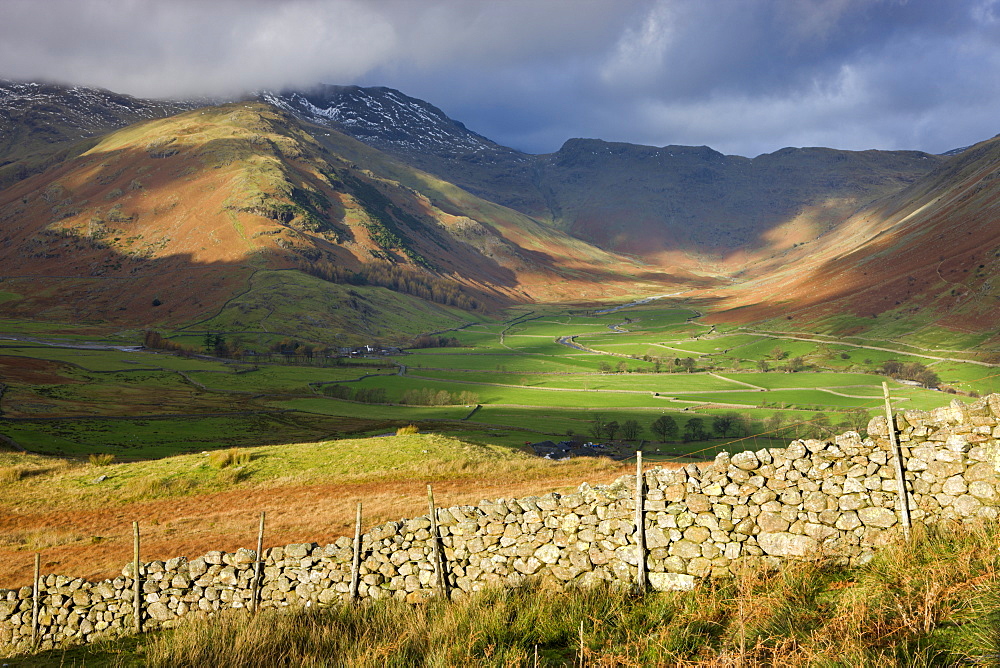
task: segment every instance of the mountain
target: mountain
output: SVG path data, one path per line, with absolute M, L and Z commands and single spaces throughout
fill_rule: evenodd
M 328 86 L 306 91 L 264 92 L 251 100 L 164 116 L 189 103 L 151 102 L 91 89 L 4 83 L 0 105 L 7 147 L 0 179 L 0 256 L 5 314 L 66 322 L 93 319 L 137 328 L 156 324 L 276 332 L 275 324 L 316 338 L 404 336 L 460 321 L 462 313 L 517 303 L 581 300 L 681 291 L 725 311 L 718 317 L 747 322 L 769 319 L 832 323 L 832 331 L 852 331 L 892 319 L 994 331 L 992 274 L 1000 241 L 994 225 L 996 138 L 949 157 L 909 151 L 845 151 L 821 148 L 790 148 L 749 159 L 691 146 L 652 147 L 574 138 L 552 155 L 527 155 L 473 133 L 432 105 L 390 89 Z
M 1000 300 L 1000 288 L 995 279 L 1000 270 L 1000 139 L 992 138 L 955 155 L 910 186 L 856 213 L 829 233 L 788 252 L 767 274 L 744 283 L 720 298 L 732 310 L 722 317 L 747 321 L 777 317 L 785 323 L 828 321 L 831 332 L 842 334 L 877 327 L 888 329 L 935 325 L 966 333 L 997 332 L 996 308 Z
M 6 314 L 69 320 L 98 319 L 135 327 L 159 323 L 176 326 L 226 311 L 227 326 L 253 330 L 273 309 L 284 306 L 308 277 L 311 292 L 326 293 L 325 316 L 303 312 L 295 318 L 336 321 L 340 330 L 349 329 L 351 317 L 372 321 L 375 313 L 390 307 L 400 315 L 418 305 L 380 305 L 354 306 L 335 314 L 339 302 L 356 303 L 359 292 L 379 286 L 432 305 L 471 310 L 529 300 L 630 293 L 645 267 L 607 253 L 417 171 L 339 133 L 306 124 L 286 112 L 263 103 L 232 103 L 139 123 L 94 139 L 88 148 L 0 191 L 0 265 L 5 267 Z M 420 317 L 393 326 L 399 335 L 419 325 Z M 299 276 L 288 275 L 284 289 L 274 273 L 292 270 Z M 349 285 L 356 285 L 354 300 L 343 294 Z M 308 329 L 322 331 L 319 320 Z
M 477 195 L 534 216 L 544 208 L 544 202 L 531 180 L 536 157 L 498 144 L 470 130 L 427 102 L 406 95 L 393 88 L 324 85 L 301 91 L 261 92 L 256 98 L 289 111 L 304 120 L 335 129 Z
M 193 102 L 154 100 L 146 100 L 101 89 L 34 82 L 20 82 L 0 80 L 0 184 L 21 178 L 46 166 L 42 157 L 68 145 L 142 120 L 168 116 L 199 105 Z
M 300 92 L 263 93 L 262 98 L 309 121 L 339 130 L 482 197 L 517 210 L 607 250 L 637 255 L 651 261 L 695 268 L 707 261 L 731 266 L 772 254 L 823 232 L 872 201 L 906 186 L 935 168 L 945 158 L 915 151 L 844 151 L 821 148 L 788 148 L 751 159 L 719 153 L 707 147 L 667 146 L 661 148 L 589 139 L 571 139 L 556 154 L 528 155 L 486 140 L 433 106 L 389 88 L 326 86 Z

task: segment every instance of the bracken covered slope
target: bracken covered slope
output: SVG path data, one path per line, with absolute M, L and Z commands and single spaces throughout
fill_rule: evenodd
M 748 281 L 724 299 L 724 303 L 737 308 L 729 316 L 747 320 L 772 317 L 813 321 L 845 314 L 856 315 L 855 326 L 862 326 L 865 319 L 893 318 L 943 326 L 961 331 L 997 333 L 1000 287 L 996 281 L 1000 266 L 1000 139 L 987 140 L 950 159 L 913 185 L 856 214 L 825 236 L 821 236 L 785 255 L 783 267 L 776 267 L 757 280 Z
M 321 144 L 295 117 L 262 103 L 236 103 L 187 112 L 170 118 L 137 124 L 102 137 L 89 149 L 0 191 L 0 260 L 5 278 L 31 279 L 5 283 L 5 290 L 22 298 L 5 301 L 5 311 L 13 315 L 106 320 L 140 325 L 152 322 L 180 323 L 209 314 L 248 288 L 250 277 L 260 271 L 295 269 L 335 282 L 356 281 L 388 286 L 432 302 L 465 309 L 578 293 L 584 272 L 604 275 L 596 294 L 623 294 L 634 288 L 633 278 L 643 267 L 607 253 L 394 162 L 344 136 L 325 129 Z

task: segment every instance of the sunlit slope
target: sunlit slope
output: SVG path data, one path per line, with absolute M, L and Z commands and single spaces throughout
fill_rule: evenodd
M 996 316 L 1000 287 L 995 284 L 1000 250 L 1000 210 L 1000 141 L 992 138 L 950 159 L 918 182 L 854 216 L 832 232 L 788 253 L 782 266 L 760 279 L 748 282 L 724 298 L 725 305 L 742 307 L 730 315 L 745 320 L 779 316 L 786 320 L 811 320 L 852 314 L 852 328 L 865 329 L 888 319 L 923 324 L 933 323 L 961 331 L 996 332 L 1000 324 Z
M 444 301 L 461 307 L 496 305 L 565 293 L 580 298 L 579 282 L 591 284 L 593 297 L 625 293 L 640 266 L 543 227 L 529 219 L 399 165 L 390 173 L 380 173 L 388 162 L 371 149 L 346 158 L 336 152 L 330 129 L 321 144 L 294 118 L 262 103 L 239 103 L 196 110 L 165 119 L 137 124 L 105 136 L 89 150 L 0 192 L 0 263 L 5 277 L 28 279 L 6 283 L 6 314 L 144 324 L 153 322 L 180 323 L 208 316 L 248 289 L 250 277 L 260 270 L 298 269 L 342 281 L 364 267 L 375 267 L 396 277 L 416 276 L 417 288 L 407 287 L 410 294 L 455 292 L 458 297 Z M 341 144 L 358 143 L 341 136 Z

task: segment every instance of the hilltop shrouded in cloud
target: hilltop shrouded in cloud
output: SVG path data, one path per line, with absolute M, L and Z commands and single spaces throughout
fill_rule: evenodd
M 263 88 L 307 87 L 317 83 L 387 85 L 430 101 L 490 139 L 530 152 L 553 152 L 568 138 L 581 136 L 656 145 L 704 143 L 724 152 L 751 156 L 788 146 L 822 145 L 850 149 L 917 149 L 939 153 L 998 133 L 995 111 L 1000 101 L 1000 5 L 994 0 L 717 0 L 594 0 L 590 1 L 388 0 L 216 0 L 207 3 L 188 0 L 7 0 L 0 5 L 0 78 L 51 80 L 99 86 L 140 96 L 222 96 Z

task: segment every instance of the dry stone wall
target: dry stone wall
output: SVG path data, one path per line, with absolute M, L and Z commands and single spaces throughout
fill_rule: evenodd
M 822 558 L 857 563 L 870 559 L 876 548 L 900 536 L 900 498 L 885 418 L 875 418 L 868 426 L 869 439 L 850 431 L 831 440 L 796 440 L 786 447 L 719 455 L 711 465 L 645 471 L 644 526 L 649 585 L 660 590 L 692 588 L 700 578 L 727 576 L 748 565 L 778 567 L 784 560 Z M 576 493 L 491 501 L 438 510 L 439 537 L 449 595 L 456 598 L 492 585 L 512 585 L 534 577 L 559 585 L 589 585 L 606 581 L 627 587 L 636 581 L 639 561 L 634 518 L 635 476 L 626 476 L 607 486 L 582 485 Z M 907 411 L 895 417 L 906 469 L 907 498 L 914 524 L 996 520 L 1000 503 L 998 443 L 1000 435 L 1000 395 L 992 395 L 968 406 L 957 401 L 933 412 Z M 144 628 L 171 627 L 184 617 L 251 605 L 256 553 L 242 548 L 234 553 L 212 552 L 190 560 L 184 557 L 142 564 L 139 575 Z M 59 575 L 44 575 L 39 589 L 38 642 L 43 649 L 132 631 L 133 569 L 129 564 L 119 577 L 97 583 Z M 436 592 L 430 517 L 425 516 L 383 524 L 362 536 L 359 596 L 366 599 L 395 598 L 415 602 Z M 343 537 L 331 545 L 297 544 L 265 549 L 260 587 L 261 608 L 329 605 L 349 598 L 353 553 L 352 541 Z M 10 651 L 28 648 L 32 637 L 32 586 L 0 591 L 0 647 Z

